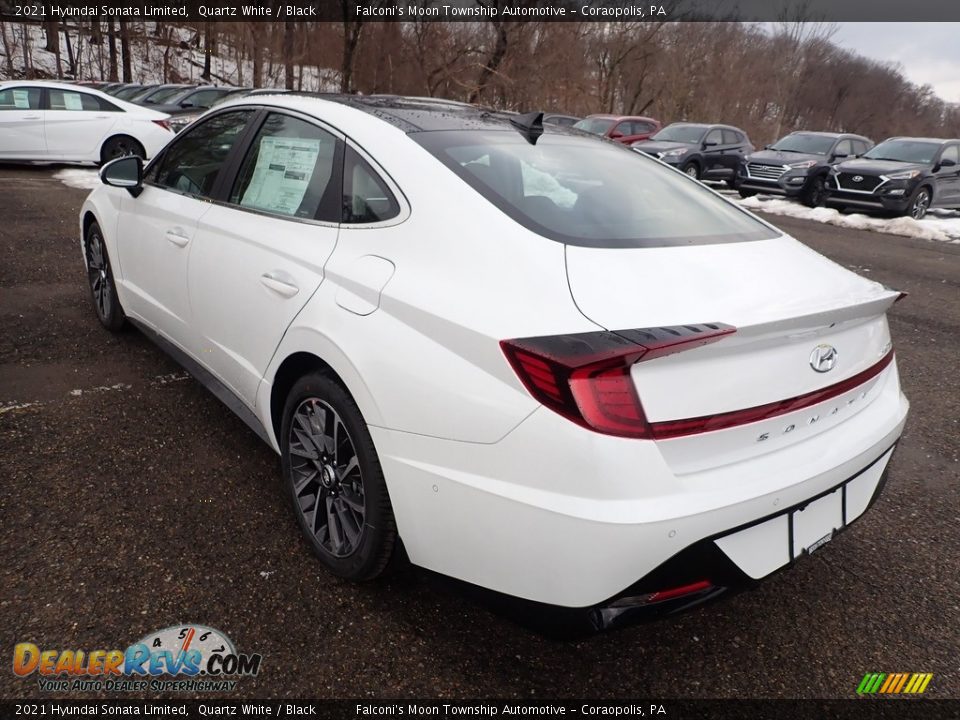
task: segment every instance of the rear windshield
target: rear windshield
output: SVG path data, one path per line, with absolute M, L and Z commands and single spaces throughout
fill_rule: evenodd
M 663 129 L 653 136 L 651 139 L 655 141 L 668 141 L 692 144 L 698 143 L 704 135 L 708 127 L 700 125 L 678 124 L 673 124 Z
M 613 125 L 616 120 L 607 118 L 588 118 L 576 122 L 573 127 L 586 132 L 599 135 L 605 134 Z
M 879 144 L 862 156 L 866 158 L 880 160 L 889 160 L 902 162 L 930 164 L 940 148 L 940 144 L 928 142 L 907 140 L 888 140 Z
M 509 216 L 536 233 L 567 244 L 592 247 L 651 247 L 759 240 L 777 237 L 778 233 L 697 182 L 634 150 L 580 136 L 546 132 L 534 146 L 515 131 L 441 131 L 412 133 L 412 137 L 484 197 Z
M 770 148 L 778 151 L 808 154 L 826 155 L 830 150 L 835 140 L 834 138 L 830 137 L 807 134 L 792 134 L 783 138 Z

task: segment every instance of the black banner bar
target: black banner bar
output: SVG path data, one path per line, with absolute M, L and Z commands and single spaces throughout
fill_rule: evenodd
M 554 718 L 596 720 L 651 718 L 668 718 L 672 720 L 875 720 L 956 720 L 960 715 L 960 700 L 938 700 L 926 697 L 871 697 L 848 700 L 657 700 L 644 699 L 611 701 L 599 700 L 387 700 L 383 701 L 357 700 L 76 700 L 0 701 L 0 716 L 5 720 L 20 718 L 50 719 L 135 717 L 188 719 L 203 718 L 270 718 L 274 720 L 369 720 L 389 718 L 437 718 L 447 720 L 487 718 L 507 719 Z
M 326 22 L 361 21 L 396 22 L 424 20 L 446 22 L 504 21 L 509 22 L 538 21 L 583 22 L 640 21 L 814 21 L 925 22 L 960 21 L 960 2 L 954 0 L 782 0 L 247 0 L 57 0 L 48 3 L 37 0 L 0 0 L 0 19 L 10 21 L 44 21 L 90 19 L 239 22 L 274 21 L 322 21 Z

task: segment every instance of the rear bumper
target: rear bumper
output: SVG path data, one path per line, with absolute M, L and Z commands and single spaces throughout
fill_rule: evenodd
M 682 441 L 640 441 L 595 434 L 541 407 L 497 444 L 459 443 L 378 428 L 370 428 L 383 466 L 400 533 L 412 563 L 505 594 L 552 605 L 573 608 L 596 607 L 631 594 L 667 589 L 661 583 L 685 566 L 697 569 L 717 590 L 736 587 L 728 573 L 749 584 L 795 561 L 816 542 L 849 524 L 865 510 L 874 494 L 906 418 L 909 404 L 900 392 L 895 365 L 891 365 L 869 391 L 868 406 L 828 429 L 771 452 L 709 468 L 677 465 L 663 446 Z M 785 513 L 827 496 L 832 502 L 803 518 L 801 535 L 782 535 L 775 550 L 761 556 L 749 551 L 755 540 L 738 534 L 752 528 L 762 544 L 771 545 Z M 857 477 L 856 502 L 841 487 Z M 706 568 L 689 561 L 691 555 L 705 558 Z

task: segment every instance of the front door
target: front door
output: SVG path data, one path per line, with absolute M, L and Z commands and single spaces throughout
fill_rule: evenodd
M 47 153 L 47 149 L 44 131 L 44 120 L 41 108 L 42 89 L 33 87 L 15 87 L 0 90 L 0 158 L 15 159 L 42 159 Z

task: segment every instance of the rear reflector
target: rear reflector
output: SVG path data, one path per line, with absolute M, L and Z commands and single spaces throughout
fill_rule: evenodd
M 568 335 L 539 337 L 500 341 L 501 346 L 509 362 L 527 389 L 538 401 L 559 414 L 582 426 L 602 433 L 626 437 L 653 439 L 654 435 L 646 417 L 630 376 L 632 364 L 707 345 L 737 331 L 731 326 L 720 323 L 703 324 L 619 331 L 615 332 L 603 331 Z

